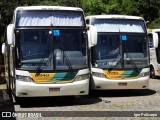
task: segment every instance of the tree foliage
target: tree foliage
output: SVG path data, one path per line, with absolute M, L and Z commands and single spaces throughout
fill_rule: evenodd
M 81 7 L 84 11 L 85 15 L 102 14 L 120 14 L 127 15 L 142 16 L 146 21 L 150 21 L 148 25 L 149 28 L 156 28 L 160 27 L 160 10 L 159 8 L 160 4 L 160 0 L 8 0 L 1 0 L 0 3 L 0 47 L 3 40 L 4 32 L 6 27 L 10 22 L 12 18 L 12 16 L 14 9 L 18 6 L 24 6 L 39 5 L 58 6 L 64 6 Z

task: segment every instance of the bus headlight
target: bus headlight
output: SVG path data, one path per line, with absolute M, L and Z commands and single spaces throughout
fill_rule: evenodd
M 89 74 L 83 74 L 85 75 L 80 75 L 76 76 L 76 79 L 75 77 L 74 81 L 78 81 L 82 80 L 89 79 Z
M 96 77 L 105 78 L 106 78 L 106 75 L 104 73 L 100 73 L 92 72 L 92 75 Z
M 32 78 L 28 76 L 23 76 L 17 75 L 16 78 L 17 76 L 17 80 L 27 82 L 33 82 Z
M 150 75 L 150 73 L 148 72 L 143 72 L 145 73 L 141 73 L 140 72 L 139 77 L 145 77 Z

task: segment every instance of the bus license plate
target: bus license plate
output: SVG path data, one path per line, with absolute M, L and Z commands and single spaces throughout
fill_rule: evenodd
M 49 88 L 49 92 L 56 92 L 60 91 L 60 88 Z
M 117 86 L 127 86 L 127 82 L 121 82 L 117 84 L 119 85 Z

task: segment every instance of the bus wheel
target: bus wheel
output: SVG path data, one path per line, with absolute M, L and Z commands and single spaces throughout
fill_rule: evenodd
M 151 67 L 150 70 L 150 78 L 153 78 L 154 80 L 155 76 L 155 71 L 153 67 Z

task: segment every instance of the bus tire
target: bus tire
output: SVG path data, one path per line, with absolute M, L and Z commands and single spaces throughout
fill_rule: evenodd
M 156 75 L 155 77 L 155 71 L 153 67 L 151 67 L 150 70 L 150 78 L 155 79 Z

